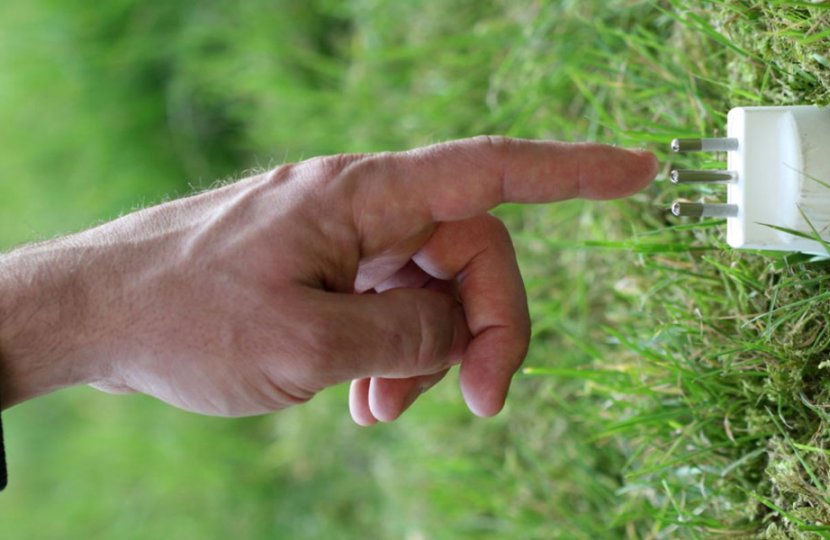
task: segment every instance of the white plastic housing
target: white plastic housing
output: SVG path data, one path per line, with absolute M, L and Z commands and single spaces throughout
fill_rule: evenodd
M 823 109 L 813 106 L 792 106 L 788 107 L 752 107 L 734 108 L 728 114 L 727 136 L 738 140 L 738 149 L 728 152 L 728 169 L 737 172 L 738 181 L 728 186 L 728 203 L 738 205 L 738 216 L 727 220 L 727 241 L 733 248 L 796 251 L 828 255 L 822 243 L 775 229 L 771 225 L 800 231 L 810 235 L 814 234 L 804 215 L 826 241 L 830 242 L 830 188 L 820 183 L 830 184 L 830 108 Z

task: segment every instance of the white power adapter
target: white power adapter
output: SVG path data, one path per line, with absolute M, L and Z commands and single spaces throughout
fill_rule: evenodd
M 727 217 L 727 243 L 734 248 L 791 251 L 830 255 L 830 251 L 823 242 L 830 244 L 830 108 L 824 109 L 814 106 L 790 106 L 786 107 L 739 107 L 729 111 L 727 121 L 727 137 L 718 139 L 677 139 L 672 142 L 672 149 L 679 152 L 694 151 L 727 151 L 727 171 L 692 170 L 673 170 L 671 180 L 676 183 L 727 183 L 727 204 L 714 204 L 675 202 L 671 210 L 676 216 Z

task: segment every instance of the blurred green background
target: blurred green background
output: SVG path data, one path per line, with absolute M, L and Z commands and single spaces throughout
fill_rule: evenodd
M 530 297 L 535 333 L 526 371 L 518 376 L 506 410 L 496 419 L 479 421 L 466 412 L 452 376 L 396 423 L 361 430 L 349 422 L 344 387 L 325 392 L 307 405 L 265 417 L 233 420 L 207 418 L 180 412 L 141 396 L 114 397 L 83 388 L 63 391 L 4 412 L 11 485 L 0 498 L 0 536 L 4 539 L 404 538 L 693 538 L 717 535 L 813 538 L 827 534 L 830 510 L 823 483 L 828 467 L 824 421 L 811 404 L 826 397 L 821 360 L 828 358 L 827 271 L 824 262 L 724 251 L 721 223 L 684 224 L 666 217 L 667 203 L 677 196 L 717 199 L 717 187 L 694 193 L 659 183 L 629 200 L 499 210 L 513 232 Z M 830 96 L 830 5 L 826 2 L 572 0 L 242 0 L 238 1 L 32 0 L 0 3 L 0 247 L 49 238 L 264 167 L 325 153 L 390 150 L 483 133 L 598 141 L 650 147 L 668 164 L 667 143 L 674 136 L 718 133 L 730 105 L 826 103 Z M 702 166 L 717 167 L 722 156 L 712 156 Z M 823 300 L 806 313 L 809 298 Z

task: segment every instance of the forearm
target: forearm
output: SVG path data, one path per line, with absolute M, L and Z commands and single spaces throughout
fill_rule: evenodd
M 88 381 L 90 373 L 85 367 L 80 353 L 89 337 L 89 328 L 84 323 L 88 303 L 90 284 L 82 271 L 85 265 L 85 248 L 73 245 L 70 238 L 27 246 L 0 256 L 0 394 L 4 409 L 21 402 L 58 389 Z

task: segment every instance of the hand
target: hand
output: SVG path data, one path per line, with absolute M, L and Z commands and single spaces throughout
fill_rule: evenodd
M 427 388 L 437 382 L 452 364 L 461 363 L 461 389 L 472 412 L 489 417 L 502 408 L 512 376 L 523 360 L 529 342 L 529 322 L 524 291 L 508 232 L 500 221 L 486 213 L 501 202 L 538 203 L 578 197 L 601 199 L 625 196 L 642 188 L 656 174 L 656 160 L 652 154 L 595 144 L 570 144 L 481 137 L 396 153 L 330 156 L 292 164 L 207 192 L 140 211 L 76 235 L 14 251 L 0 258 L 0 345 L 4 407 L 67 385 L 87 383 L 107 391 L 140 391 L 187 410 L 216 415 L 247 415 L 263 413 L 306 401 L 324 388 L 351 379 L 350 409 L 360 425 L 395 419 Z

